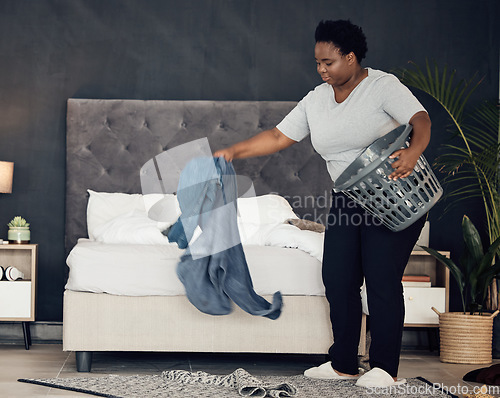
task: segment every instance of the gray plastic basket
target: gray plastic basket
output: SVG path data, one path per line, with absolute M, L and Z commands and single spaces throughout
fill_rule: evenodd
M 391 230 L 398 231 L 405 229 L 430 210 L 442 195 L 443 190 L 426 159 L 422 154 L 410 176 L 393 181 L 387 177 L 395 170 L 390 166 L 396 159 L 389 159 L 390 155 L 397 150 L 409 146 L 408 139 L 412 129 L 410 124 L 400 126 L 378 139 L 363 151 L 344 171 L 338 178 L 335 183 L 334 191 L 343 193 L 350 197 L 379 219 Z

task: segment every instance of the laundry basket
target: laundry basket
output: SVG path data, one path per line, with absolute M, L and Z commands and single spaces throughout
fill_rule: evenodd
M 395 170 L 390 166 L 395 160 L 388 157 L 395 151 L 409 146 L 408 139 L 412 129 L 411 125 L 407 124 L 398 127 L 374 142 L 361 153 L 345 170 L 338 178 L 335 183 L 334 191 L 343 193 L 350 197 L 379 219 L 386 226 L 393 231 L 399 231 L 405 229 L 430 210 L 442 195 L 443 191 L 437 179 L 423 155 L 419 159 L 412 173 L 407 178 L 400 178 L 395 181 L 389 179 L 389 175 Z

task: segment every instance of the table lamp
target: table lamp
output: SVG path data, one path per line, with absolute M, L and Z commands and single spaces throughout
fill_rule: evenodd
M 14 168 L 14 163 L 12 162 L 0 161 L 0 193 L 12 193 L 13 172 Z
M 12 193 L 13 171 L 14 167 L 14 163 L 12 162 L 0 161 L 0 193 Z M 0 239 L 0 244 L 3 244 L 3 239 Z

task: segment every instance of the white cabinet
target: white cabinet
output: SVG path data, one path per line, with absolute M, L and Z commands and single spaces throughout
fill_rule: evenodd
M 35 320 L 36 287 L 37 281 L 37 268 L 38 244 L 8 244 L 6 245 L 0 245 L 0 265 L 5 269 L 10 266 L 15 267 L 24 274 L 23 280 L 12 281 L 4 280 L 0 281 L 0 321 L 17 321 L 22 322 L 24 336 L 25 348 L 29 349 L 31 342 L 29 323 Z
M 439 319 L 437 315 L 430 307 L 434 307 L 441 312 L 446 312 L 449 308 L 449 269 L 425 251 L 413 251 L 404 273 L 411 275 L 429 275 L 431 280 L 431 287 L 404 287 L 405 309 L 405 327 L 439 327 Z M 439 252 L 447 257 L 449 257 L 449 252 Z
M 446 304 L 446 289 L 442 287 L 421 288 L 415 287 L 404 287 L 405 307 L 405 325 L 410 326 L 425 324 L 426 326 L 430 324 L 438 326 L 439 322 L 439 318 L 435 312 L 430 309 L 433 307 L 437 308 L 441 312 L 445 312 Z
M 32 320 L 31 302 L 32 294 L 31 295 L 32 281 L 0 281 L 0 320 Z

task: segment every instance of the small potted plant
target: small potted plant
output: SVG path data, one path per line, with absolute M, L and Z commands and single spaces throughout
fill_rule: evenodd
M 30 233 L 29 224 L 25 219 L 20 216 L 15 216 L 7 225 L 9 228 L 8 233 L 8 237 L 9 243 L 25 244 L 30 242 Z

